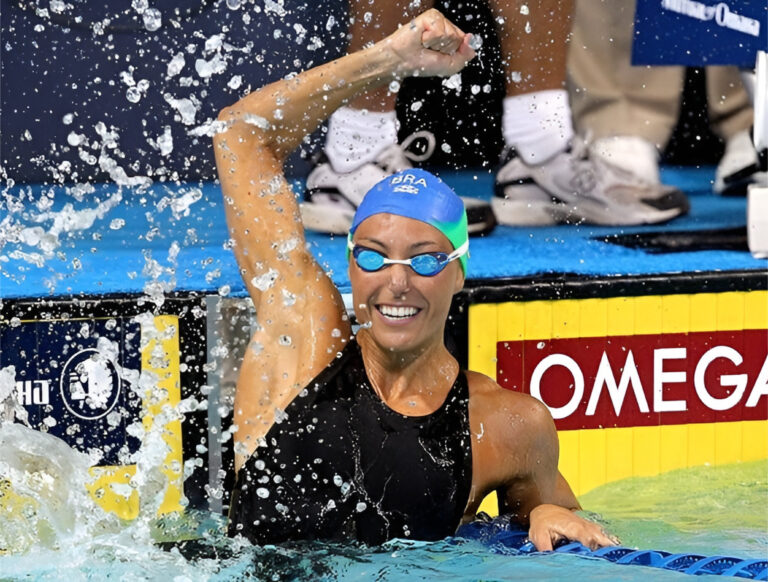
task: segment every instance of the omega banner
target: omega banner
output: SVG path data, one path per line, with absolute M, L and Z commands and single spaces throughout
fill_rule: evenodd
M 497 341 L 497 379 L 503 387 L 531 394 L 545 403 L 551 411 L 559 430 L 684 424 L 768 419 L 768 335 L 764 329 L 670 334 L 512 341 Z
M 688 66 L 733 65 L 754 69 L 757 50 L 768 50 L 768 6 L 765 0 L 637 0 L 632 61 L 636 65 L 684 65 Z

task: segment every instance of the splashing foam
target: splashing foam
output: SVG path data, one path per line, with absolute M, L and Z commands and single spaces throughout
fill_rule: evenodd
M 61 439 L 13 422 L 15 414 L 21 407 L 15 400 L 15 369 L 11 366 L 0 370 L 0 491 L 0 507 L 3 512 L 3 526 L 0 530 L 0 550 L 17 553 L 36 547 L 61 549 L 65 547 L 74 548 L 83 540 L 91 538 L 98 532 L 115 532 L 119 530 L 119 522 L 115 516 L 104 512 L 87 493 L 85 485 L 90 480 L 88 471 L 93 462 L 89 456 L 69 448 Z
M 112 360 L 120 375 L 143 402 L 142 417 L 127 428 L 128 433 L 141 441 L 138 450 L 125 458 L 125 463 L 136 465 L 135 473 L 128 484 L 111 484 L 114 493 L 128 497 L 137 491 L 141 500 L 138 518 L 127 523 L 104 511 L 88 493 L 87 487 L 95 477 L 91 470 L 98 457 L 73 450 L 58 437 L 23 426 L 14 420 L 26 421 L 26 412 L 16 399 L 16 373 L 13 365 L 0 369 L 0 510 L 3 516 L 0 531 L 0 554 L 29 555 L 55 551 L 57 556 L 76 556 L 78 560 L 89 560 L 94 555 L 106 551 L 111 559 L 134 560 L 161 551 L 153 547 L 157 517 L 170 481 L 163 469 L 169 449 L 164 437 L 169 423 L 183 420 L 184 414 L 206 405 L 192 398 L 183 400 L 175 406 L 168 404 L 166 391 L 160 387 L 157 375 L 152 372 L 125 369 L 116 364 L 120 346 L 105 338 L 99 338 L 97 345 L 98 356 Z M 143 348 L 155 341 L 151 356 L 156 369 L 164 369 L 161 342 L 176 331 L 171 328 L 159 330 L 154 326 L 154 315 L 147 313 L 136 318 L 142 327 L 141 343 Z

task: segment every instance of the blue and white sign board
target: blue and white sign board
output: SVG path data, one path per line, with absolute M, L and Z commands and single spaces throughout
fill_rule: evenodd
M 632 61 L 633 65 L 679 65 L 690 66 L 733 65 L 751 69 L 755 67 L 757 50 L 768 51 L 768 0 L 732 0 L 716 2 L 709 0 L 637 0 Z
M 100 450 L 97 465 L 124 465 L 129 463 L 130 455 L 138 450 L 139 442 L 128 430 L 128 426 L 141 416 L 141 398 L 130 386 L 125 376 L 127 370 L 140 370 L 140 325 L 129 318 L 116 317 L 109 319 L 75 320 L 31 320 L 18 322 L 14 325 L 0 325 L 0 368 L 14 365 L 16 400 L 25 409 L 31 426 L 59 437 L 76 450 L 87 453 Z M 111 349 L 104 350 L 104 345 L 112 345 Z

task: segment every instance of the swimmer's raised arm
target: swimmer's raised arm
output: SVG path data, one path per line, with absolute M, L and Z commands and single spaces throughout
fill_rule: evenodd
M 226 129 L 214 137 L 214 147 L 218 174 L 226 201 L 227 218 L 241 271 L 251 296 L 258 302 L 261 290 L 252 284 L 253 279 L 269 272 L 270 268 L 292 273 L 296 271 L 298 255 L 305 252 L 303 232 L 295 199 L 284 179 L 282 165 L 287 155 L 299 145 L 300 141 L 336 109 L 358 93 L 412 75 L 450 75 L 462 69 L 475 53 L 469 46 L 469 35 L 462 32 L 435 10 L 429 10 L 371 47 L 274 83 L 252 93 L 222 111 L 219 116 Z M 314 269 L 302 268 L 302 278 L 315 278 Z M 286 263 L 285 247 L 298 249 Z M 306 265 L 308 258 L 302 256 L 300 263 Z
M 307 249 L 296 200 L 282 172 L 285 157 L 334 110 L 358 93 L 410 75 L 449 75 L 459 71 L 474 55 L 467 36 L 436 11 L 429 10 L 374 46 L 267 86 L 252 93 L 221 111 L 219 118 L 225 129 L 214 137 L 216 165 L 224 197 L 227 222 L 241 274 L 257 311 L 259 326 L 243 359 L 235 397 L 235 465 L 239 467 L 274 421 L 277 410 L 285 407 L 340 351 L 351 332 L 338 291 Z

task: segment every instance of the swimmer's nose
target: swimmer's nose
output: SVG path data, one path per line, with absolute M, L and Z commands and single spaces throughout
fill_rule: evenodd
M 394 296 L 401 296 L 408 292 L 410 288 L 410 282 L 411 270 L 409 266 L 400 264 L 393 264 L 388 267 L 389 281 L 389 286 Z

